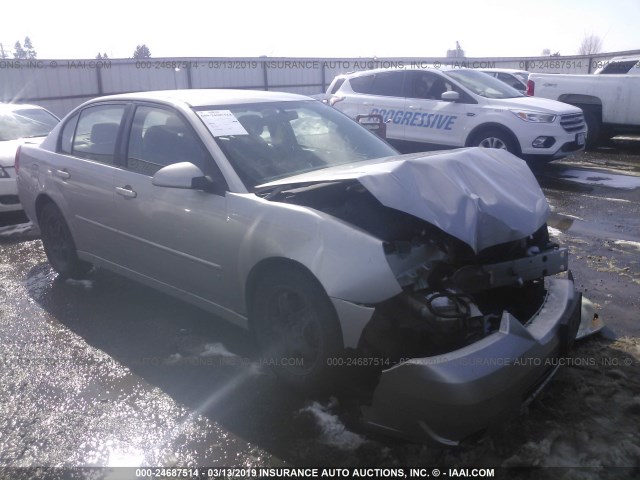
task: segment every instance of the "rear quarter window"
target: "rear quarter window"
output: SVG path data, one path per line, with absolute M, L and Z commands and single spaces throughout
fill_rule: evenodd
M 331 94 L 335 94 L 343 84 L 345 81 L 344 77 L 340 79 L 338 79 L 332 87 L 329 93 Z
M 76 127 L 78 121 L 79 115 L 75 115 L 67 121 L 64 126 L 60 135 L 59 146 L 58 151 L 62 153 L 71 154 L 72 153 L 73 141 L 74 136 Z
M 364 76 L 356 77 L 349 80 L 349 82 L 353 91 L 359 93 L 367 94 L 371 93 L 371 86 L 373 82 L 373 75 L 366 75 Z

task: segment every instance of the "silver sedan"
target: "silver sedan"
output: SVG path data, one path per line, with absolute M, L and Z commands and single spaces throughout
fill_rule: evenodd
M 263 354 L 283 381 L 301 389 L 327 390 L 339 379 L 361 387 L 363 421 L 387 433 L 450 445 L 478 435 L 529 400 L 554 373 L 558 363 L 552 361 L 569 350 L 580 324 L 580 299 L 568 269 L 568 252 L 549 240 L 546 224 L 549 207 L 527 164 L 505 151 L 476 148 L 401 156 L 387 144 L 333 108 L 303 96 L 272 92 L 217 90 L 190 90 L 127 94 L 94 99 L 71 111 L 40 146 L 23 146 L 17 156 L 18 190 L 26 213 L 40 228 L 46 253 L 53 268 L 63 277 L 81 277 L 95 265 L 134 279 L 199 306 L 254 332 Z

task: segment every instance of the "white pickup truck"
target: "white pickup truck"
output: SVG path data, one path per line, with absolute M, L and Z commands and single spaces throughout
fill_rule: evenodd
M 588 128 L 587 147 L 594 147 L 600 142 L 605 141 L 619 134 L 640 134 L 640 75 L 634 74 L 611 74 L 603 73 L 596 75 L 551 74 L 530 73 L 527 94 L 535 96 L 556 100 L 582 108 Z

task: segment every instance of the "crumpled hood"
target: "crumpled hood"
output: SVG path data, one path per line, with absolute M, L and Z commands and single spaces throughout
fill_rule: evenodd
M 411 214 L 428 222 L 468 244 L 476 253 L 488 247 L 523 238 L 535 232 L 546 222 L 550 209 L 542 191 L 527 164 L 507 151 L 494 149 L 470 148 L 449 151 L 413 154 L 329 168 L 279 180 L 259 187 L 356 179 L 385 206 Z

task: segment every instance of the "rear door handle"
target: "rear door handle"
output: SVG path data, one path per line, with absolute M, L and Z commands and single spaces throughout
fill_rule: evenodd
M 57 169 L 53 171 L 56 176 L 65 180 L 69 179 L 71 175 L 70 174 L 66 169 L 61 170 Z
M 136 192 L 132 190 L 131 186 L 127 185 L 124 187 L 115 187 L 115 189 L 116 193 L 124 197 L 131 198 L 136 198 L 137 194 Z

